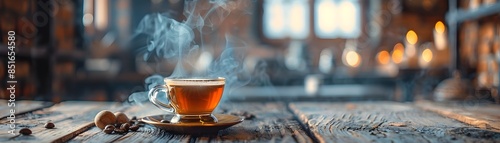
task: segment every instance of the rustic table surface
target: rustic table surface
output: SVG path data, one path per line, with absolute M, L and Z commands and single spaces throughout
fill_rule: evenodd
M 94 125 L 93 118 L 101 110 L 121 111 L 130 116 L 142 117 L 149 115 L 162 114 L 160 110 L 149 104 L 141 106 L 124 106 L 119 103 L 101 102 L 69 101 L 56 104 L 37 101 L 16 101 L 15 123 L 16 127 L 15 135 L 8 133 L 10 129 L 10 108 L 7 101 L 0 101 L 0 131 L 0 142 L 156 142 L 293 142 L 500 142 L 500 106 L 496 105 L 470 102 L 456 103 L 438 103 L 423 101 L 411 103 L 404 103 L 385 101 L 361 102 L 229 102 L 221 103 L 219 108 L 214 112 L 245 116 L 246 120 L 239 124 L 211 135 L 180 135 L 172 134 L 148 125 L 141 128 L 137 131 L 124 134 L 106 134 Z M 25 127 L 29 128 L 34 132 L 30 135 L 19 135 L 18 130 Z M 45 129 L 43 124 L 48 121 L 55 123 L 56 129 Z

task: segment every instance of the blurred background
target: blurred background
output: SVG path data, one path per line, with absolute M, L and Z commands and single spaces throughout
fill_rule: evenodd
M 242 66 L 241 72 L 251 79 L 243 86 L 233 90 L 226 98 L 233 100 L 302 100 L 329 100 L 333 101 L 356 100 L 390 100 L 406 102 L 424 99 L 440 101 L 457 100 L 478 100 L 498 103 L 500 48 L 500 1 L 494 0 L 210 0 L 204 1 L 180 0 L 0 0 L 0 98 L 9 100 L 8 81 L 8 50 L 7 41 L 8 31 L 16 31 L 16 99 L 43 100 L 57 102 L 68 100 L 126 101 L 130 94 L 147 90 L 144 79 L 156 74 L 166 77 L 173 72 L 178 59 L 145 56 L 143 51 L 148 42 L 148 37 L 136 33 L 142 18 L 149 14 L 160 13 L 180 22 L 187 22 L 193 13 L 208 14 L 203 17 L 201 28 L 193 29 L 195 36 L 192 42 L 207 49 L 182 58 L 195 64 L 186 71 L 195 72 L 209 66 L 231 42 L 238 44 L 237 52 L 243 55 L 238 60 Z M 193 6 L 197 12 L 191 12 Z

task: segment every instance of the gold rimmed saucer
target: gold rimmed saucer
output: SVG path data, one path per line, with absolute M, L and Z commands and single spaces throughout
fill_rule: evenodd
M 241 117 L 236 116 L 232 115 L 222 114 L 214 114 L 214 116 L 218 119 L 218 123 L 163 123 L 159 121 L 164 120 L 169 120 L 175 115 L 169 114 L 166 114 L 162 115 L 156 115 L 143 117 L 141 120 L 146 123 L 152 125 L 156 127 L 172 133 L 185 134 L 195 134 L 212 133 L 216 133 L 220 130 L 224 129 L 242 122 L 244 119 Z

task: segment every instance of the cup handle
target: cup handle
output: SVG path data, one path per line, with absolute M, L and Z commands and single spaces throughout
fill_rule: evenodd
M 149 100 L 156 106 L 161 109 L 165 111 L 173 113 L 174 112 L 174 108 L 170 105 L 170 100 L 168 94 L 168 89 L 166 86 L 162 85 L 157 85 L 149 91 L 148 96 Z M 162 102 L 157 99 L 157 96 L 159 92 L 165 92 L 163 93 L 167 94 L 166 99 L 167 99 L 166 103 Z

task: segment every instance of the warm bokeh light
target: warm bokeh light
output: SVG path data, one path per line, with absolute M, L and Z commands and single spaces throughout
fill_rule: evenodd
M 348 1 L 342 1 L 337 8 L 339 9 L 341 14 L 339 14 L 340 21 L 343 21 L 338 23 L 339 25 L 340 30 L 346 33 L 351 33 L 355 30 L 356 22 L 356 16 L 350 14 L 355 14 L 356 12 L 356 8 L 353 3 L 354 2 Z
M 264 6 L 266 10 L 263 15 L 264 21 L 264 34 L 269 38 L 281 38 L 285 37 L 285 20 L 286 22 L 285 15 L 285 9 L 279 1 L 266 1 L 265 5 Z
M 433 58 L 433 54 L 431 50 L 427 48 L 422 52 L 421 58 L 422 56 L 423 61 L 428 62 L 430 62 Z
M 267 38 L 274 39 L 278 39 L 288 37 L 294 39 L 302 39 L 306 38 L 309 34 L 309 21 L 308 23 L 309 15 L 309 9 L 308 4 L 306 0 L 295 0 L 290 2 L 283 0 L 275 0 L 271 1 L 265 1 L 263 9 L 264 9 L 263 18 L 263 30 L 264 34 Z
M 361 17 L 360 2 L 356 1 L 346 0 L 339 1 L 329 0 L 314 0 L 314 26 L 315 34 L 320 38 L 356 38 L 360 36 L 361 30 L 361 26 L 360 22 Z
M 294 1 L 290 6 L 290 10 L 286 12 L 289 13 L 289 21 L 290 35 L 291 38 L 298 39 L 306 38 L 307 37 L 309 33 L 308 29 L 309 25 L 308 18 L 309 20 L 309 14 L 308 12 L 309 10 L 305 1 Z M 274 20 L 270 21 L 274 23 Z
M 389 64 L 389 63 L 391 59 L 390 59 L 391 57 L 388 51 L 382 50 L 384 51 L 380 51 L 377 55 L 377 59 L 378 63 L 382 64 L 383 65 Z
M 97 28 L 100 30 L 105 30 L 108 26 L 108 19 L 109 21 L 108 14 L 108 1 L 104 0 L 102 1 L 96 1 L 95 6 L 96 7 L 95 10 L 94 20 L 96 28 Z
M 335 15 L 336 11 L 335 12 L 336 7 L 334 2 L 329 0 L 325 0 L 317 2 L 316 15 L 316 24 L 318 29 L 317 33 L 320 32 L 327 34 L 325 33 L 332 33 L 335 31 L 336 27 L 336 13 Z
M 361 61 L 361 57 L 359 55 L 356 51 L 349 51 L 346 55 L 346 61 L 349 66 L 353 67 L 357 67 L 359 66 Z
M 408 31 L 406 35 L 406 39 L 409 44 L 416 44 L 418 41 L 418 37 L 415 31 L 411 30 L 409 31 Z
M 394 47 L 394 48 L 392 52 L 392 59 L 394 63 L 398 64 L 402 62 L 403 61 L 404 53 L 404 48 L 403 44 L 399 43 L 397 43 Z
M 273 21 L 274 22 L 269 22 L 269 26 L 272 31 L 274 29 L 276 33 L 281 32 L 281 30 L 283 30 L 285 24 L 283 8 L 281 5 L 275 4 L 276 5 L 271 5 L 272 8 L 268 8 L 272 11 L 269 11 L 270 15 L 269 17 L 272 17 Z
M 443 34 L 444 33 L 446 28 L 443 22 L 439 21 L 435 24 L 435 29 L 437 33 L 438 31 L 438 34 Z
M 445 50 L 447 45 L 446 27 L 445 26 L 443 22 L 439 21 L 435 24 L 435 28 L 433 32 L 434 40 L 435 45 L 438 50 Z

